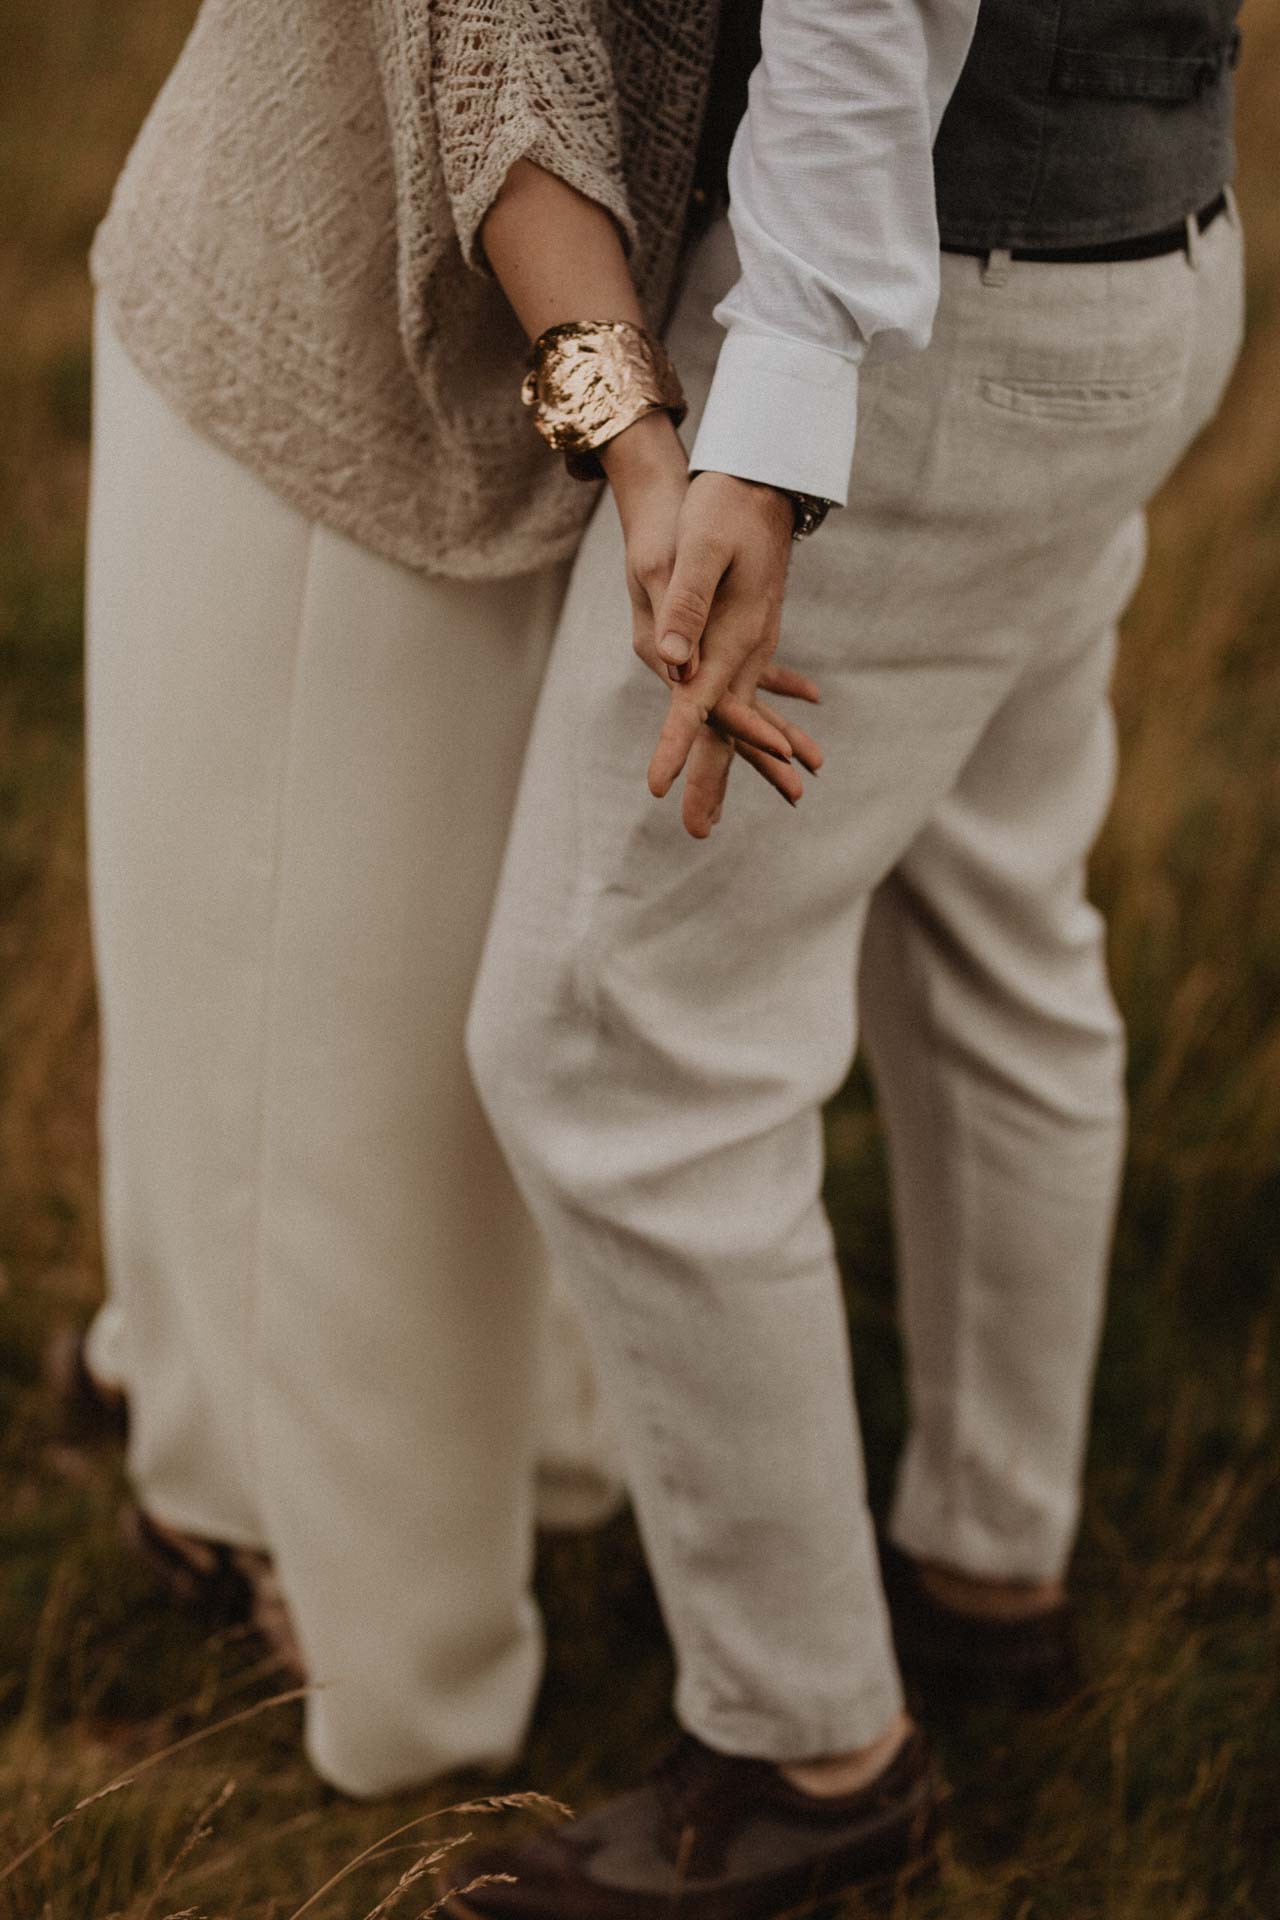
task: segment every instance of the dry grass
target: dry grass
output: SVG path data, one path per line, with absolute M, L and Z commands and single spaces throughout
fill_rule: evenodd
M 945 1739 L 956 1795 L 956 1850 L 941 1887 L 912 1906 L 923 1920 L 1278 1920 L 1280 1906 L 1274 1784 L 1280 1775 L 1280 1496 L 1275 1438 L 1280 1124 L 1280 655 L 1280 202 L 1272 183 L 1280 0 L 1250 0 L 1242 109 L 1242 187 L 1251 247 L 1251 339 L 1224 412 L 1157 505 L 1148 578 L 1128 621 L 1117 694 L 1125 749 L 1120 797 L 1095 872 L 1112 919 L 1114 976 L 1133 1032 L 1134 1149 L 1101 1372 L 1086 1521 L 1077 1565 L 1095 1682 L 1088 1696 L 1055 1719 L 1026 1726 L 995 1713 Z M 311 1920 L 421 1912 L 427 1841 L 391 1831 L 458 1796 L 458 1784 L 372 1810 L 340 1802 L 311 1779 L 296 1754 L 297 1714 L 235 1634 L 210 1639 L 160 1606 L 114 1534 L 119 1462 L 63 1432 L 38 1376 L 40 1339 L 55 1317 L 87 1312 L 98 1286 L 93 1113 L 94 1011 L 84 906 L 79 748 L 81 539 L 88 422 L 86 243 L 135 122 L 169 63 L 192 9 L 186 0 L 66 0 L 58 9 L 6 10 L 0 110 L 0 907 L 0 1864 L 28 1856 L 0 1881 L 0 1920 L 289 1920 L 335 1873 L 343 1876 L 306 1909 Z M 597 1539 L 548 1545 L 540 1574 L 552 1642 L 549 1688 L 521 1778 L 580 1802 L 617 1784 L 664 1739 L 668 1660 L 633 1536 L 621 1525 Z M 901 1425 L 882 1170 L 875 1125 L 857 1084 L 833 1111 L 831 1204 L 847 1259 L 873 1488 L 882 1496 Z

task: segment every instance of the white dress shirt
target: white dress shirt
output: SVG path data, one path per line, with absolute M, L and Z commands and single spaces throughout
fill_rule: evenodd
M 733 144 L 729 166 L 730 214 L 742 275 L 714 313 L 727 332 L 690 464 L 845 502 L 854 447 L 859 364 L 927 345 L 938 295 L 938 234 L 932 170 L 932 142 L 968 52 L 979 0 L 764 0 L 761 61 L 750 80 L 749 107 Z

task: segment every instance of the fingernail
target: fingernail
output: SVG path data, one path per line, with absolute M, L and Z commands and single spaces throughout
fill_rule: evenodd
M 659 643 L 659 653 L 665 659 L 674 664 L 684 664 L 690 660 L 692 653 L 692 643 L 684 637 L 675 633 L 668 633 Z

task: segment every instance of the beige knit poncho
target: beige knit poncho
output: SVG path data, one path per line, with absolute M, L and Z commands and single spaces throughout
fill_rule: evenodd
M 610 209 L 633 242 L 632 267 L 651 316 L 662 313 L 673 277 L 713 49 L 717 0 L 208 0 L 130 155 L 92 250 L 91 269 L 129 355 L 189 420 L 308 513 L 406 565 L 456 577 L 510 576 L 571 552 L 595 492 L 569 479 L 532 430 L 517 395 L 526 344 L 500 290 L 476 263 L 477 229 L 513 161 L 526 155 Z

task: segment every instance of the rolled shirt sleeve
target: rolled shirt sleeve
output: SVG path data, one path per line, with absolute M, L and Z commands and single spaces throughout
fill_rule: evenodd
M 764 0 L 761 61 L 751 79 L 748 111 L 734 141 L 729 164 L 730 212 L 741 276 L 714 313 L 727 332 L 690 463 L 846 503 L 854 448 L 859 367 L 864 361 L 917 350 L 927 345 L 938 295 L 938 235 L 932 171 L 932 142 L 967 55 L 979 0 Z

